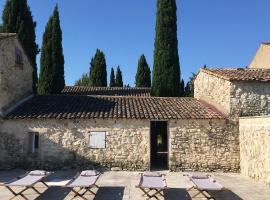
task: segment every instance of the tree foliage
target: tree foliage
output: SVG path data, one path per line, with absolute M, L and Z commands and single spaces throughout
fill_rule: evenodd
M 90 84 L 89 77 L 87 73 L 84 73 L 80 79 L 75 82 L 75 86 L 89 86 Z
M 141 56 L 138 62 L 137 73 L 136 72 L 135 83 L 136 87 L 151 87 L 151 72 L 148 64 L 144 55 L 141 55 Z
M 194 97 L 194 81 L 197 75 L 194 73 L 192 73 L 192 75 L 189 79 L 189 80 L 186 85 L 185 90 L 185 95 L 189 97 Z
M 106 61 L 104 53 L 101 50 L 97 49 L 95 55 L 91 60 L 90 67 L 90 76 L 89 74 L 90 84 L 91 86 L 102 87 L 106 87 L 107 85 L 107 76 L 106 65 Z
M 115 76 L 113 67 L 111 68 L 110 79 L 110 87 L 115 87 Z
M 177 9 L 175 0 L 157 0 L 157 10 L 156 27 L 154 57 L 153 77 L 151 95 L 156 96 L 180 96 L 181 93 L 179 85 L 180 85 L 180 68 L 178 51 L 177 28 L 177 20 L 176 11 Z
M 118 65 L 116 73 L 115 86 L 118 87 L 123 87 L 122 72 L 120 69 L 120 65 L 119 67 Z
M 32 76 L 33 82 L 32 86 L 33 88 L 33 92 L 36 93 L 37 89 L 37 72 L 36 55 L 39 53 L 38 46 L 35 41 L 36 37 L 35 30 L 36 24 L 33 20 L 32 14 L 28 5 L 27 4 L 27 0 L 7 0 L 3 10 L 2 19 L 2 25 L 1 32 L 10 33 L 17 33 L 20 42 L 25 52 L 30 60 L 31 64 L 33 68 L 33 72 Z
M 185 96 L 185 83 L 183 79 L 182 79 L 180 83 L 180 95 L 181 97 Z
M 56 4 L 53 14 L 50 18 L 46 26 L 45 31 L 43 35 L 43 39 L 41 52 L 40 65 L 40 76 L 38 86 L 38 90 L 39 94 L 56 94 L 61 92 L 65 85 L 64 74 L 64 60 L 62 44 L 62 33 L 60 25 L 58 6 Z

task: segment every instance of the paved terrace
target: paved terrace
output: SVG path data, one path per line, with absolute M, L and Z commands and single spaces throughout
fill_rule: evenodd
M 105 172 L 101 177 L 97 183 L 100 187 L 95 197 L 91 195 L 86 195 L 85 197 L 90 200 L 136 200 L 147 199 L 142 196 L 142 192 L 138 189 L 134 187 L 138 182 L 139 177 L 137 172 Z M 264 185 L 256 182 L 250 178 L 244 177 L 238 174 L 213 173 L 213 177 L 229 190 L 212 194 L 218 200 L 270 200 L 270 189 Z M 190 186 L 187 180 L 182 175 L 182 173 L 170 172 L 165 172 L 167 179 L 168 186 L 170 189 L 166 190 L 164 199 L 169 200 L 182 200 L 191 199 L 192 194 L 196 193 L 196 191 L 186 192 L 185 188 Z M 37 188 L 40 192 L 44 192 L 40 196 L 36 195 L 32 190 L 29 190 L 24 193 L 30 200 L 72 200 L 72 194 L 69 189 L 58 187 L 51 187 L 47 189 L 41 184 L 37 184 Z M 65 180 L 71 179 L 76 173 L 75 171 L 59 171 L 46 179 L 47 184 L 53 181 L 56 177 Z M 0 182 L 4 182 L 24 173 L 24 171 L 18 170 L 8 172 L 0 171 Z M 0 187 L 0 200 L 7 200 L 13 197 L 11 194 L 5 187 Z M 196 200 L 204 200 L 203 196 L 199 196 L 194 199 Z M 21 196 L 13 199 L 16 200 L 22 200 Z M 75 198 L 74 200 L 81 199 L 79 198 Z

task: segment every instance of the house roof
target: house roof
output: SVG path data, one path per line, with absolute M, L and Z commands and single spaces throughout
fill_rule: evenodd
M 0 40 L 12 37 L 15 37 L 16 35 L 16 33 L 0 33 Z
M 266 82 L 270 81 L 270 70 L 268 69 L 256 69 L 232 68 L 202 68 L 201 71 L 230 81 L 257 81 Z
M 104 96 L 92 96 L 70 95 L 48 95 L 44 96 L 36 96 L 22 104 L 14 110 L 5 116 L 5 119 L 74 119 L 78 118 L 83 119 L 103 118 L 120 119 L 155 119 L 159 120 L 174 119 L 221 119 L 225 117 L 221 114 L 208 107 L 201 102 L 189 97 L 184 98 L 168 97 L 126 97 Z
M 75 86 L 67 86 L 62 90 L 62 94 L 81 95 L 97 95 L 116 96 L 150 96 L 150 94 L 151 88 L 147 88 L 129 87 L 93 87 Z

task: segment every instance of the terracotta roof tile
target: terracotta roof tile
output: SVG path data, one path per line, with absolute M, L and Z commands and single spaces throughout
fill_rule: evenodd
M 150 94 L 151 88 L 147 88 L 127 87 L 93 87 L 75 86 L 67 86 L 62 90 L 62 94 L 71 95 L 97 95 L 116 96 L 150 96 Z
M 202 71 L 209 74 L 231 81 L 259 81 L 266 82 L 270 81 L 270 70 L 268 69 L 251 69 L 237 68 L 239 69 L 233 68 L 204 68 L 200 70 Z
M 224 116 L 210 108 L 201 102 L 196 100 L 193 98 L 153 97 L 126 97 L 104 96 L 94 96 L 72 95 L 48 95 L 44 96 L 36 96 L 21 105 L 10 113 L 6 115 L 5 119 L 46 119 L 50 118 L 63 119 L 70 119 L 81 118 L 85 119 L 94 118 L 110 118 L 117 119 L 121 118 L 128 119 L 186 119 L 219 119 L 224 118 Z

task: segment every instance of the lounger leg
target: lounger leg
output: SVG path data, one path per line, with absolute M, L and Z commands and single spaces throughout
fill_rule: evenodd
M 79 194 L 77 191 L 72 188 L 72 190 L 71 188 L 72 192 L 76 193 L 75 194 L 72 199 L 73 199 L 78 196 L 83 199 L 86 200 L 88 200 L 84 197 L 82 196 L 84 195 Z
M 197 189 L 198 193 L 197 193 L 191 197 L 194 198 L 200 194 L 203 194 L 204 197 L 205 195 L 201 192 L 203 191 L 198 190 Z
M 193 186 L 187 189 L 187 191 L 189 191 L 193 189 L 195 187 Z
M 96 193 L 91 190 L 92 188 L 93 187 L 89 188 L 91 187 L 87 188 L 86 189 L 86 190 L 84 194 L 88 191 L 89 192 L 93 195 L 96 195 Z
M 212 200 L 210 199 L 215 200 L 215 198 L 210 195 L 206 190 L 203 190 L 202 193 L 206 199 L 207 197 L 208 200 Z
M 37 189 L 33 187 L 29 187 L 30 190 L 30 188 L 33 189 L 36 193 L 41 194 Z
M 15 196 L 9 199 L 10 200 L 11 200 L 17 196 L 21 196 L 26 200 L 30 200 L 26 197 L 24 197 L 26 196 L 21 193 L 25 191 L 29 188 L 26 188 L 21 191 L 22 192 L 17 193 L 12 190 L 9 186 L 6 186 L 6 188 Z
M 155 189 L 156 192 L 152 195 L 151 196 L 157 199 L 158 199 L 157 195 L 159 195 L 163 197 L 165 196 L 161 193 L 162 191 L 163 190 L 159 190 Z
M 50 187 L 43 181 L 40 182 L 42 183 L 48 188 Z

